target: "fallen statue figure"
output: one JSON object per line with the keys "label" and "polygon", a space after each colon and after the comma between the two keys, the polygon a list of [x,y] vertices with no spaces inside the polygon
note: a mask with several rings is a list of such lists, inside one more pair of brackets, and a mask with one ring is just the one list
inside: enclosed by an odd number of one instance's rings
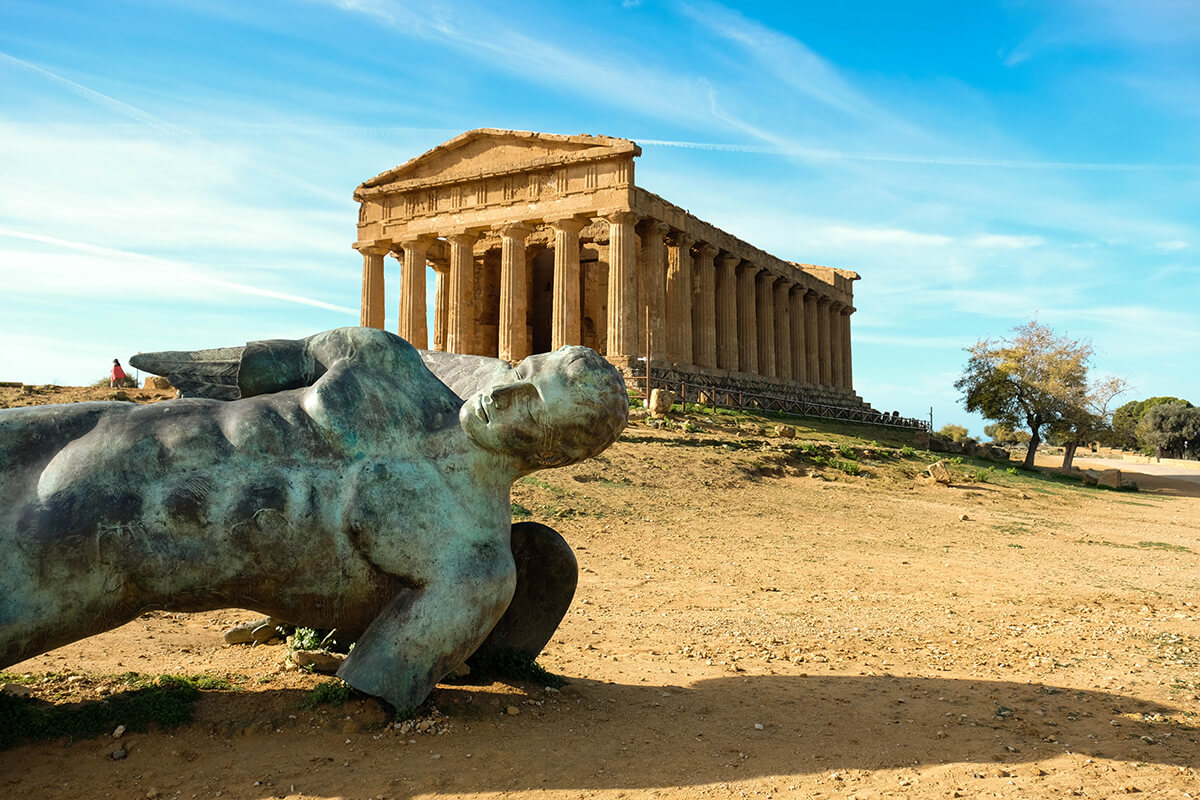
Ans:
{"label": "fallen statue figure", "polygon": [[[254,342],[243,348],[148,354],[130,360],[141,369],[166,375],[188,397],[151,405],[99,402],[0,410],[0,668],[120,625],[149,609],[192,611],[243,607],[310,628],[335,629],[357,644],[337,674],[354,687],[405,710],[422,703],[436,683],[502,629],[518,639],[546,623],[507,619],[498,626],[519,588],[510,513],[510,486],[524,474],[593,457],[614,442],[627,422],[627,396],[621,375],[591,349],[575,346],[531,356],[512,369],[499,360],[427,354],[448,382],[436,378],[414,348],[393,334],[369,328],[340,328],[303,339]],[[552,530],[533,530],[517,547],[525,584],[520,613],[537,613],[539,551],[573,573],[574,561]],[[446,384],[480,386],[465,402]]]}

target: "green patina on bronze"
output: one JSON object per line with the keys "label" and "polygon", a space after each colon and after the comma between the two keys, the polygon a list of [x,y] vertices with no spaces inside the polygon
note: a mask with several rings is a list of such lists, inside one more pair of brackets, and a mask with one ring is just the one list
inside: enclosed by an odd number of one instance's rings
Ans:
{"label": "green patina on bronze", "polygon": [[[427,354],[431,364],[466,400],[432,374],[417,351],[393,334],[368,328],[343,328],[295,341],[256,342],[242,348],[142,355],[131,362],[201,396],[146,406],[92,403],[0,410],[0,668],[124,623],[146,609],[199,610],[239,606],[312,628],[337,628],[358,643],[338,674],[352,685],[404,709],[421,703],[438,680],[478,649],[489,635],[540,649],[562,616],[541,613],[536,568],[523,567],[524,590],[501,626],[518,581],[510,535],[510,488],[520,475],[594,456],[614,441],[626,423],[626,390],[618,373],[593,351],[577,346],[532,356],[514,368],[493,359]],[[573,574],[573,559],[550,533],[531,533],[520,550],[558,561],[549,574]],[[562,585],[549,593],[564,610]]]}

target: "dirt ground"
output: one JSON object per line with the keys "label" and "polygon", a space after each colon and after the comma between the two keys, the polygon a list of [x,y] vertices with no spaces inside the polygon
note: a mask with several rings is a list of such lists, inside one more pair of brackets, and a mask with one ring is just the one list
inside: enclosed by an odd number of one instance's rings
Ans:
{"label": "dirt ground", "polygon": [[[528,477],[515,487],[514,501],[560,531],[576,550],[582,574],[575,601],[539,663],[571,682],[559,692],[531,683],[443,684],[430,701],[441,715],[426,733],[399,732],[373,699],[303,710],[304,696],[326,677],[281,670],[284,645],[224,646],[221,630],[256,615],[234,609],[201,614],[149,613],[125,626],[9,668],[38,677],[37,694],[64,702],[117,692],[120,672],[206,674],[232,681],[235,690],[204,692],[192,723],[171,730],[29,745],[0,753],[0,798],[235,798],[598,797],[918,798],[1189,797],[1200,795],[1200,597],[1200,485],[1139,474],[1140,493],[1105,491],[970,463],[951,466],[956,481],[949,487],[919,481],[928,457],[901,454],[893,437],[880,445],[859,441],[850,453],[800,448],[805,442],[845,442],[842,430],[799,428],[802,441],[779,439],[749,423],[699,415],[686,432],[635,425],[600,459]],[[829,453],[858,465],[859,476],[829,465]]]}

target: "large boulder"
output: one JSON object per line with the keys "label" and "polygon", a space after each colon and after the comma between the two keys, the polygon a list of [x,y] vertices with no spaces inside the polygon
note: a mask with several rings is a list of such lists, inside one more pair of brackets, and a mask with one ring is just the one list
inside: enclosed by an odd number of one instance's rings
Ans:
{"label": "large boulder", "polygon": [[147,390],[166,391],[170,391],[174,389],[167,378],[159,376],[148,376],[144,379],[143,388]]}
{"label": "large boulder", "polygon": [[1122,488],[1122,472],[1118,469],[1106,469],[1100,471],[1097,481],[1099,486],[1117,489]]}

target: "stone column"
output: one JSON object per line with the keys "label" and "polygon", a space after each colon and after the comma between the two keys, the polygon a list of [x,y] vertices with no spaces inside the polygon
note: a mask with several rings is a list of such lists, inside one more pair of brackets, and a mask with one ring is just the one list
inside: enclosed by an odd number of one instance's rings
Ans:
{"label": "stone column", "polygon": [[446,348],[448,352],[464,354],[476,354],[475,331],[475,296],[474,275],[475,271],[473,247],[478,235],[473,233],[457,233],[447,237],[450,247],[450,307],[448,320]]}
{"label": "stone column", "polygon": [[697,250],[694,266],[695,283],[697,288],[692,305],[693,363],[699,366],[711,368],[717,366],[716,347],[716,312],[714,258],[718,251],[712,244],[703,243]]}
{"label": "stone column", "polygon": [[639,325],[649,325],[648,330],[639,330],[640,344],[645,349],[648,335],[649,343],[648,361],[661,363],[665,360],[667,351],[665,308],[665,236],[669,227],[664,223],[650,218],[637,227],[642,240],[642,255],[639,272]]}
{"label": "stone column", "polygon": [[553,300],[551,324],[551,349],[555,350],[565,345],[582,344],[581,315],[579,233],[586,224],[586,220],[572,217],[550,221],[555,236],[554,251]]}
{"label": "stone column", "polygon": [[758,374],[758,349],[756,295],[756,276],[761,268],[747,261],[742,261],[738,269],[737,286],[737,331],[738,371],[751,374]]}
{"label": "stone column", "polygon": [[498,344],[499,359],[516,363],[530,354],[530,346],[527,327],[528,297],[528,273],[525,249],[525,239],[533,229],[519,222],[497,227],[501,240],[501,273]]}
{"label": "stone column", "polygon": [[790,322],[792,338],[791,345],[792,371],[792,379],[796,381],[807,382],[807,366],[805,324],[804,303],[805,289],[795,285],[789,295]]}
{"label": "stone column", "polygon": [[789,293],[793,284],[781,278],[775,285],[774,309],[775,313],[775,346],[776,366],[775,373],[777,377],[788,380],[793,380],[791,346],[791,334],[789,298]]}
{"label": "stone column", "polygon": [[738,257],[725,252],[716,259],[716,321],[716,360],[718,368],[737,371],[739,367],[738,338],[738,289],[736,269],[740,261]]}
{"label": "stone column", "polygon": [[769,377],[775,377],[776,371],[774,325],[775,321],[774,298],[774,285],[778,277],[764,269],[756,278],[756,302],[758,361],[758,374]]}
{"label": "stone column", "polygon": [[630,211],[620,211],[606,216],[609,226],[609,264],[607,298],[608,316],[606,349],[608,358],[616,363],[626,367],[639,353],[637,337],[638,323],[637,317],[638,303],[635,224],[639,217]]}
{"label": "stone column", "polygon": [[360,308],[360,326],[383,329],[385,324],[385,281],[384,270],[385,258],[389,250],[385,247],[365,247],[361,250],[363,257],[362,297]]}
{"label": "stone column", "polygon": [[446,352],[449,303],[448,295],[449,291],[449,267],[435,265],[435,294],[434,327],[432,350]]}
{"label": "stone column", "polygon": [[667,258],[666,283],[667,318],[667,359],[676,364],[693,364],[692,295],[692,282],[693,260],[690,248],[695,239],[684,232],[675,232],[670,236]]}
{"label": "stone column", "polygon": [[843,307],[841,322],[842,356],[843,361],[842,374],[842,388],[849,392],[853,393],[853,378],[851,344],[851,316],[856,310],[852,307]]}
{"label": "stone column", "polygon": [[814,385],[820,385],[820,346],[818,338],[818,323],[817,300],[818,296],[813,290],[809,290],[803,295],[805,342],[806,376],[807,382]]}
{"label": "stone column", "polygon": [[426,253],[432,237],[423,236],[400,243],[403,253],[403,264],[401,277],[398,334],[416,348],[423,349],[428,347],[426,312]]}
{"label": "stone column", "polygon": [[831,301],[829,309],[830,345],[830,385],[836,388],[841,388],[843,384],[843,361],[841,327],[842,305],[835,301]]}
{"label": "stone column", "polygon": [[832,386],[832,351],[830,337],[830,308],[831,300],[821,295],[817,300],[817,339],[818,345],[819,383],[824,386]]}

